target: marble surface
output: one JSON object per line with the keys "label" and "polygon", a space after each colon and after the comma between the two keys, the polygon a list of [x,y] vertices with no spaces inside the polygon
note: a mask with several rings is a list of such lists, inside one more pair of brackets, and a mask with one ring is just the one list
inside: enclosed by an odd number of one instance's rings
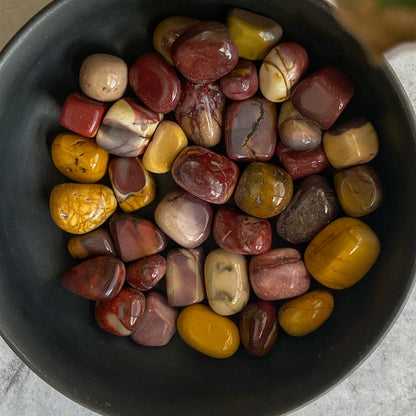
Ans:
{"label": "marble surface", "polygon": [[[393,327],[370,357],[350,376],[326,394],[308,405],[291,413],[291,416],[308,416],[327,415],[348,416],[414,416],[416,407],[416,290],[413,290],[401,314]],[[0,337],[0,416],[93,416],[97,414],[70,400],[52,388],[31,371],[10,349]],[[0,50],[7,41],[34,13],[51,0],[0,0]],[[387,57],[405,88],[414,107],[416,108],[416,45],[410,44],[390,52]]]}

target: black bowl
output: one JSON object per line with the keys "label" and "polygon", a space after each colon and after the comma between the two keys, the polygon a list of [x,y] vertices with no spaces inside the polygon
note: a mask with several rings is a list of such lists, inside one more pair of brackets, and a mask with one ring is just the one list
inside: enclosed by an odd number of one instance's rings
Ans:
{"label": "black bowl", "polygon": [[[322,394],[350,373],[370,354],[399,314],[413,285],[416,246],[414,165],[416,158],[416,124],[412,110],[395,76],[387,65],[379,68],[371,67],[357,43],[338,26],[326,4],[316,0],[211,1],[115,0],[61,0],[55,2],[34,19],[6,48],[0,57],[0,224],[1,228],[0,265],[0,331],[7,343],[28,366],[48,383],[72,399],[98,412],[110,415],[144,415],[281,414],[300,406]],[[301,339],[292,338],[282,333],[273,351],[262,358],[252,358],[241,349],[230,360],[211,359],[191,349],[176,335],[167,347],[144,348],[127,339],[110,335],[98,328],[92,315],[92,302],[74,295],[60,286],[59,277],[73,262],[66,250],[67,235],[56,227],[49,216],[48,199],[52,186],[65,180],[54,167],[50,158],[50,142],[62,130],[57,121],[65,96],[78,90],[77,76],[81,61],[89,54],[97,52],[112,53],[122,57],[130,64],[142,53],[151,49],[152,32],[158,22],[171,15],[187,15],[206,20],[222,20],[231,6],[239,6],[276,19],[285,29],[284,39],[299,41],[312,56],[310,71],[329,64],[340,66],[356,84],[356,93],[344,116],[363,115],[372,121],[379,134],[382,149],[373,163],[382,178],[385,197],[382,207],[364,220],[376,230],[381,240],[382,250],[379,260],[367,276],[351,289],[333,292],[336,306],[333,316],[316,332]]]}

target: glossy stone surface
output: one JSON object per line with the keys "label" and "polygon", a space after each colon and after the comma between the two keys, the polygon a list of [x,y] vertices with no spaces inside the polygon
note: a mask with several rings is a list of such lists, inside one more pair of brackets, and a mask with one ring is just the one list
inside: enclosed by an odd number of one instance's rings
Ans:
{"label": "glossy stone surface", "polygon": [[100,228],[85,234],[74,236],[68,241],[67,246],[69,253],[76,259],[84,259],[97,256],[108,255],[116,256],[116,251],[110,234],[108,230],[104,228]]}
{"label": "glossy stone surface", "polygon": [[292,100],[294,107],[305,117],[310,119],[320,126],[324,130],[329,129],[335,122],[348,104],[354,93],[355,87],[351,80],[338,68],[333,66],[329,66],[319,70],[308,76],[299,83],[293,91]]}
{"label": "glossy stone surface", "polygon": [[94,183],[103,178],[107,171],[109,156],[108,152],[97,145],[94,139],[85,137],[74,133],[65,132],[58,134],[52,142],[51,151],[51,157],[55,166],[60,172],[73,181],[83,183]]}
{"label": "glossy stone surface", "polygon": [[220,85],[221,89],[227,98],[231,100],[242,100],[250,98],[257,93],[259,84],[257,68],[253,62],[245,59],[240,59],[233,70],[220,79]]}
{"label": "glossy stone surface", "polygon": [[383,198],[383,194],[381,182],[376,170],[366,164],[353,167],[342,171],[335,174],[333,179],[336,192],[343,211],[349,216],[356,217],[362,217],[376,210],[381,205]]}
{"label": "glossy stone surface", "polygon": [[334,307],[334,299],[331,293],[326,290],[318,289],[307,293],[294,299],[287,301],[279,308],[278,315],[278,320],[279,324],[284,331],[290,335],[296,337],[304,336],[316,330],[329,318],[333,311]]}
{"label": "glossy stone surface", "polygon": [[278,248],[273,249],[266,253],[252,257],[249,263],[249,275],[251,286],[256,295],[261,299],[271,301],[285,299],[300,295],[309,290],[310,284],[310,277],[304,263],[300,252],[293,248]]}
{"label": "glossy stone surface", "polygon": [[205,285],[208,302],[213,311],[224,316],[229,316],[240,312],[245,306],[249,300],[250,292],[247,263],[245,256],[229,252],[220,248],[214,250],[207,254],[205,261],[204,269]]}
{"label": "glossy stone surface", "polygon": [[152,203],[156,195],[156,185],[154,180],[148,171],[144,167],[140,159],[136,157],[114,157],[110,162],[108,170],[109,176],[115,196],[121,209],[125,212],[132,212]]}
{"label": "glossy stone surface", "polygon": [[176,323],[178,315],[177,309],[168,305],[166,298],[163,294],[155,291],[151,291],[146,296],[146,305],[144,313],[138,322],[131,336],[132,339],[139,344],[146,346],[162,346],[168,344],[176,332]]}
{"label": "glossy stone surface", "polygon": [[272,230],[268,219],[261,219],[245,214],[234,208],[230,207],[221,207],[215,214],[213,229],[213,234],[215,241],[221,248],[238,254],[251,255],[262,254],[270,249],[272,242]]}
{"label": "glossy stone surface", "polygon": [[102,225],[115,211],[117,207],[117,201],[111,188],[104,185],[96,184],[61,183],[55,186],[50,193],[49,205],[51,216],[55,223],[66,232],[73,234],[83,234],[92,231]]}
{"label": "glossy stone surface", "polygon": [[181,92],[181,86],[180,81],[176,73],[164,58],[158,52],[149,52],[140,56],[129,69],[129,83],[135,93],[144,104],[153,111],[159,113],[168,113],[174,110],[180,98]]}
{"label": "glossy stone surface", "polygon": [[361,117],[357,117],[337,125],[325,133],[323,137],[323,146],[329,161],[333,167],[340,169],[369,162],[377,155],[379,148],[379,141],[377,133],[371,122]]}
{"label": "glossy stone surface", "polygon": [[144,152],[155,130],[163,117],[163,113],[156,113],[146,108],[139,104],[138,100],[128,97],[119,100],[114,103],[107,112],[97,133],[96,139],[99,146],[111,153],[118,156],[131,157],[138,156]]}
{"label": "glossy stone surface", "polygon": [[217,80],[229,72],[236,66],[239,56],[238,48],[227,27],[221,23],[212,21],[207,21],[194,24],[183,32],[175,41],[172,45],[171,50],[172,60],[179,71],[190,81],[196,83],[209,83]]}
{"label": "glossy stone surface", "polygon": [[276,224],[276,230],[279,236],[285,240],[294,244],[302,244],[308,242],[323,228],[338,217],[341,211],[337,196],[334,188],[324,176],[318,175],[313,175],[306,178],[301,181],[298,188],[286,209],[278,216]]}
{"label": "glossy stone surface", "polygon": [[239,330],[235,323],[230,319],[216,313],[206,305],[202,304],[196,304],[185,307],[179,315],[177,322],[178,333],[181,337],[189,346],[206,355],[213,358],[227,358],[232,356],[238,349],[240,342]]}
{"label": "glossy stone surface", "polygon": [[294,87],[304,75],[308,69],[309,61],[308,55],[305,49],[300,45],[294,42],[288,41],[277,44],[265,57],[259,71],[259,84],[261,92],[265,98],[273,102],[282,102],[290,98]]}
{"label": "glossy stone surface", "polygon": [[166,60],[169,64],[173,65],[173,61],[171,55],[171,47],[174,41],[188,28],[192,25],[199,22],[199,20],[186,16],[169,16],[161,21],[157,26],[153,34],[153,45],[156,51],[158,51]]}
{"label": "glossy stone surface", "polygon": [[322,130],[318,125],[302,116],[295,108],[291,100],[288,100],[281,105],[278,121],[278,131],[281,141],[290,148],[297,151],[304,151],[311,150],[318,147],[322,142]]}
{"label": "glossy stone surface", "polygon": [[221,90],[218,82],[203,84],[197,84],[184,80],[182,83],[182,93],[181,98],[175,110],[175,118],[184,131],[189,140],[198,145],[206,147],[212,147],[218,144],[221,138],[223,125],[223,120],[226,101],[226,97]]}
{"label": "glossy stone surface", "polygon": [[208,237],[211,231],[213,219],[213,212],[210,204],[182,189],[177,189],[167,194],[160,202],[155,210],[154,217],[157,224],[161,230],[179,245],[185,248],[195,248],[201,245]]}
{"label": "glossy stone surface", "polygon": [[304,151],[297,151],[290,148],[282,142],[279,142],[276,147],[276,154],[285,169],[294,180],[304,178],[311,175],[320,173],[330,166],[327,156],[322,146],[319,146],[315,149]]}
{"label": "glossy stone surface", "polygon": [[234,162],[222,155],[200,146],[187,146],[177,157],[173,164],[171,173],[173,178],[177,184],[190,193],[205,201],[215,204],[222,204],[226,202],[231,198],[238,180],[239,174],[238,166]]}
{"label": "glossy stone surface", "polygon": [[157,128],[143,156],[142,161],[143,165],[148,171],[159,174],[168,172],[171,168],[173,163],[177,156],[188,144],[188,140],[182,128],[176,122],[169,120],[163,120]]}
{"label": "glossy stone surface", "polygon": [[89,299],[97,301],[106,300],[113,298],[117,295],[123,286],[125,279],[125,267],[123,262],[118,258],[111,256],[99,256],[83,261],[64,273],[60,280],[62,285],[67,289],[76,294]]}
{"label": "glossy stone surface", "polygon": [[140,291],[127,287],[123,287],[115,297],[109,300],[97,302],[94,312],[95,318],[99,327],[108,332],[120,336],[130,336],[135,326],[144,313],[145,307],[145,296]]}
{"label": "glossy stone surface", "polygon": [[107,108],[107,104],[90,98],[81,93],[72,93],[66,98],[61,111],[59,121],[63,127],[85,137],[95,137],[105,112]]}
{"label": "glossy stone surface", "polygon": [[101,101],[108,102],[117,100],[123,96],[127,87],[128,81],[128,68],[126,63],[120,58],[113,55],[102,53],[96,53],[85,58],[81,66],[79,76],[79,83],[84,94],[91,98]]}
{"label": "glossy stone surface", "polygon": [[204,301],[205,296],[204,275],[203,269],[205,256],[202,246],[194,249],[178,248],[170,249],[167,255],[166,284],[166,291],[169,306],[181,307]]}
{"label": "glossy stone surface", "polygon": [[246,100],[233,102],[228,105],[225,118],[224,131],[227,157],[235,161],[265,161],[270,159],[274,156],[277,136],[277,110],[275,104],[261,97],[255,97]]}
{"label": "glossy stone surface", "polygon": [[293,181],[289,174],[283,169],[278,166],[269,163],[261,162],[251,162],[245,169],[242,174],[237,185],[234,195],[234,199],[238,207],[247,214],[260,218],[270,218],[280,213],[289,203],[293,193]]}
{"label": "glossy stone surface", "polygon": [[115,214],[111,219],[109,225],[111,234],[118,253],[123,261],[128,262],[140,259],[161,252],[167,247],[168,240],[164,233],[152,222],[146,219],[127,214]]}
{"label": "glossy stone surface", "polygon": [[228,12],[226,23],[231,33],[237,44],[240,57],[251,60],[259,60],[263,59],[270,49],[278,43],[282,37],[283,31],[282,27],[274,20],[256,13],[251,12],[240,8],[233,8]]}
{"label": "glossy stone surface", "polygon": [[249,354],[255,356],[262,356],[268,353],[275,344],[278,335],[277,314],[277,308],[273,302],[260,300],[258,301],[249,303],[242,311],[240,316],[239,327],[241,342]]}
{"label": "glossy stone surface", "polygon": [[374,265],[379,255],[381,247],[378,237],[371,227],[359,219],[350,217],[341,217],[332,222],[319,232],[308,245],[304,254],[304,261],[307,268],[311,275],[319,282],[323,285],[332,289],[345,289],[352,286],[361,280]]}
{"label": "glossy stone surface", "polygon": [[166,270],[166,261],[165,257],[159,254],[154,254],[133,262],[126,267],[126,282],[135,289],[142,291],[147,291],[155,287],[160,280],[165,276]]}

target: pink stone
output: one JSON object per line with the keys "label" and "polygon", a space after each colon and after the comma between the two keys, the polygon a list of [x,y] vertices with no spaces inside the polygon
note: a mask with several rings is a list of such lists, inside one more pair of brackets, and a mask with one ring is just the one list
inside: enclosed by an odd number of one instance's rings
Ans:
{"label": "pink stone", "polygon": [[62,285],[67,289],[79,295],[92,300],[105,300],[113,298],[119,293],[125,281],[125,267],[123,262],[118,258],[111,256],[99,256],[84,261],[75,266],[63,274],[61,278]]}
{"label": "pink stone", "polygon": [[304,293],[310,288],[310,277],[305,265],[298,250],[291,248],[278,248],[265,253],[251,258],[249,265],[249,277],[252,288],[256,295],[261,299],[270,301],[284,299],[294,297]]}
{"label": "pink stone", "polygon": [[239,170],[236,164],[226,157],[222,155],[200,146],[190,146],[182,150],[177,157],[172,167],[172,176],[177,184],[190,193],[205,201],[216,204],[222,204],[228,201],[232,194],[237,183],[239,174]]}
{"label": "pink stone", "polygon": [[139,291],[131,288],[123,287],[117,295],[116,297],[106,301],[97,302],[94,313],[97,322],[100,327],[106,331],[119,336],[127,336],[131,334],[135,326],[144,313],[145,307],[145,296]]}
{"label": "pink stone", "polygon": [[126,271],[126,282],[134,288],[142,291],[146,291],[151,289],[156,286],[158,282],[162,279],[166,272],[166,258],[159,254],[155,254],[141,259],[127,266]]}
{"label": "pink stone", "polygon": [[132,261],[158,253],[164,250],[167,246],[168,240],[164,233],[154,224],[149,220],[126,214],[114,214],[110,221],[110,231],[118,253],[122,260],[126,262]]}
{"label": "pink stone", "polygon": [[131,336],[132,339],[139,344],[146,346],[161,346],[165,345],[169,342],[176,332],[176,323],[178,312],[176,308],[169,306],[165,297],[160,293],[152,290],[146,297],[146,307],[143,315],[138,322]]}
{"label": "pink stone", "polygon": [[221,248],[238,254],[251,255],[261,254],[266,252],[270,249],[272,242],[272,230],[268,219],[264,219],[256,218],[246,214],[242,213],[236,209],[229,207],[222,207],[217,212],[215,216],[213,228],[213,235],[216,242]]}

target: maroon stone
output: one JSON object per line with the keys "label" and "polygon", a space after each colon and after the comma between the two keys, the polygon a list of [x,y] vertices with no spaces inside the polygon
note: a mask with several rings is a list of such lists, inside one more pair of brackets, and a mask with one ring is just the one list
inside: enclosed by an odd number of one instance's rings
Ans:
{"label": "maroon stone", "polygon": [[128,194],[132,192],[138,192],[146,185],[146,178],[141,165],[136,157],[115,157],[110,161],[109,168],[112,173],[114,187],[122,194]]}
{"label": "maroon stone", "polygon": [[297,151],[290,148],[282,142],[279,142],[276,147],[276,154],[285,169],[293,179],[298,179],[322,172],[329,166],[329,161],[323,148],[321,145],[314,149],[306,151]]}
{"label": "maroon stone", "polygon": [[294,297],[304,293],[310,288],[310,276],[302,259],[300,252],[292,248],[277,248],[263,254],[252,257],[249,263],[249,276],[251,285],[254,292],[260,299],[272,301]]}
{"label": "maroon stone", "polygon": [[140,291],[130,288],[125,287],[120,290],[116,297],[106,301],[97,302],[94,314],[97,322],[100,327],[106,331],[119,336],[127,336],[131,334],[135,326],[144,313],[145,307],[145,296]]}
{"label": "maroon stone", "polygon": [[110,221],[110,231],[118,253],[123,261],[128,262],[152,255],[163,251],[166,247],[168,240],[164,233],[154,224],[149,220],[126,214],[114,214]]}
{"label": "maroon stone", "polygon": [[178,185],[192,194],[205,201],[216,204],[222,204],[228,201],[232,194],[237,183],[239,175],[239,170],[236,164],[226,157],[222,155],[200,146],[190,146],[182,150],[177,157],[172,167],[172,177]]}
{"label": "maroon stone", "polygon": [[292,101],[295,108],[305,117],[310,119],[319,125],[323,130],[327,130],[333,125],[347,105],[352,97],[355,89],[354,85],[341,70],[336,67],[330,66],[322,69],[310,75],[304,79],[298,84],[293,92]]}
{"label": "maroon stone", "polygon": [[274,156],[277,136],[277,112],[275,104],[263,98],[256,97],[241,101],[237,101],[232,103],[228,106],[225,118],[225,139],[227,156],[231,159],[237,161],[265,161],[270,159]]}
{"label": "maroon stone", "polygon": [[171,53],[172,59],[176,67],[186,78],[195,83],[206,83],[215,81],[231,71],[237,64],[239,57],[239,53],[238,48],[227,27],[223,24],[216,22],[201,22],[191,26],[186,30],[176,39],[171,48]]}
{"label": "maroon stone", "polygon": [[121,289],[125,281],[125,275],[126,273],[124,263],[118,258],[111,256],[99,256],[84,261],[75,266],[63,274],[61,278],[62,285],[67,289],[79,295],[92,300],[107,300],[116,296]]}
{"label": "maroon stone", "polygon": [[274,345],[276,341],[278,333],[277,316],[277,309],[273,302],[258,300],[260,301],[250,303],[242,310],[240,318],[239,327],[241,341],[248,353],[254,356],[262,356],[269,352]]}
{"label": "maroon stone", "polygon": [[217,212],[215,216],[213,228],[213,235],[216,242],[221,248],[238,254],[251,255],[261,254],[266,252],[271,248],[272,240],[272,230],[268,219],[264,219],[256,218],[240,212],[236,209],[229,207],[222,207]]}
{"label": "maroon stone", "polygon": [[259,85],[258,73],[254,62],[244,59],[240,59],[234,69],[226,75],[220,79],[220,86],[225,96],[231,100],[244,100],[252,97],[257,92]]}
{"label": "maroon stone", "polygon": [[169,306],[165,297],[161,293],[154,291],[156,292],[149,292],[146,298],[146,303],[145,312],[138,322],[131,336],[134,341],[145,346],[162,346],[168,343],[176,332],[176,324],[178,313],[177,309]]}
{"label": "maroon stone", "polygon": [[166,272],[166,258],[159,254],[155,254],[139,260],[127,266],[126,271],[126,282],[131,286],[139,290],[146,291],[151,289],[162,279]]}
{"label": "maroon stone", "polygon": [[181,87],[179,79],[172,67],[168,63],[158,52],[149,52],[139,57],[134,63],[129,71],[129,83],[136,95],[142,100],[145,105],[155,112],[168,113],[174,110],[180,98],[181,92]]}

